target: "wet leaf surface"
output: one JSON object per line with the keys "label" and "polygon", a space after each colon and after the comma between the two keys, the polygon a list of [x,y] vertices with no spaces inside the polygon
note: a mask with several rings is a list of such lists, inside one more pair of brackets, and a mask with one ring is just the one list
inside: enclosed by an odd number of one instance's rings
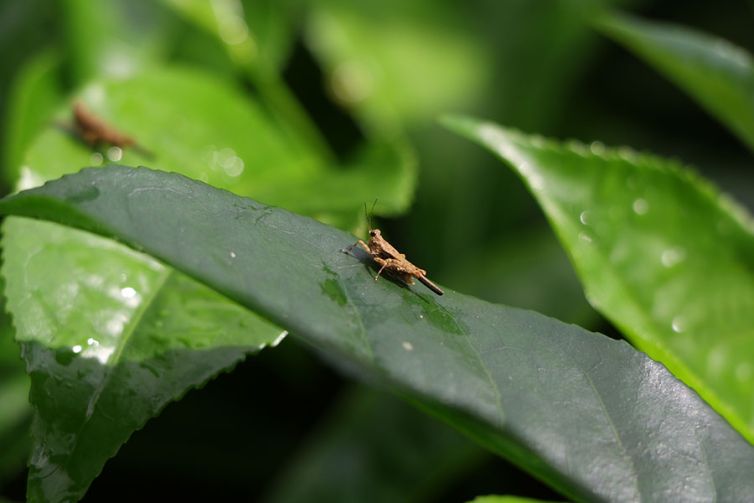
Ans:
{"label": "wet leaf surface", "polygon": [[[2,200],[0,212],[55,221],[116,238],[146,252],[290,330],[294,335],[414,398],[430,410],[533,473],[574,499],[657,500],[677,493],[697,499],[743,500],[753,491],[754,449],[703,401],[662,366],[626,344],[532,312],[490,304],[450,291],[440,298],[418,286],[409,288],[387,280],[375,281],[365,258],[340,252],[355,237],[304,217],[269,207],[175,174],[113,166],[85,171]],[[76,364],[99,364],[90,358]]]}

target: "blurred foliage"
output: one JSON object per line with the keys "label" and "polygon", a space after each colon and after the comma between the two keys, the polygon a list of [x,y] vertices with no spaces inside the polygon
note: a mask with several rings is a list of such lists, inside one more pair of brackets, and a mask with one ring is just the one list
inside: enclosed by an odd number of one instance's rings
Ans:
{"label": "blurred foliage", "polygon": [[[223,0],[99,1],[0,0],[0,134],[3,189],[7,192],[92,163],[91,153],[51,125],[70,121],[70,102],[99,84],[121,96],[95,111],[152,147],[170,145],[169,136],[196,123],[204,131],[185,143],[175,140],[165,168],[203,176],[189,165],[204,162],[198,148],[225,140],[250,171],[255,153],[250,146],[265,129],[235,122],[250,110],[215,110],[209,98],[201,111],[216,119],[204,121],[190,105],[176,128],[159,120],[173,103],[194,104],[193,86],[210,81],[244,101],[282,140],[281,158],[295,157],[294,149],[314,159],[316,177],[289,179],[287,174],[264,188],[249,180],[245,191],[348,229],[364,229],[361,205],[377,196],[359,183],[360,173],[387,194],[378,196],[377,214],[399,216],[413,199],[411,211],[398,219],[379,222],[386,234],[437,280],[474,296],[527,308],[614,334],[614,330],[587,305],[572,269],[539,210],[515,175],[486,153],[435,125],[438,114],[462,110],[532,132],[621,144],[676,157],[694,165],[751,209],[754,205],[754,178],[750,173],[751,153],[680,91],[592,29],[589,13],[604,5],[624,7],[645,18],[687,25],[753,50],[751,2],[735,2],[721,9],[712,2],[602,0],[428,2]],[[292,458],[296,439],[302,452],[309,452],[306,421],[295,428],[270,421],[244,433],[232,408],[213,416],[211,405],[190,410],[193,426],[176,419],[161,429],[161,418],[135,437],[142,449],[124,453],[132,461],[108,465],[91,498],[111,494],[107,482],[119,488],[135,474],[147,478],[146,464],[165,473],[162,484],[177,487],[191,478],[194,484],[224,456],[206,441],[194,458],[188,452],[162,458],[158,444],[167,452],[190,437],[197,424],[232,424],[236,435],[247,435],[250,448],[276,438]],[[27,393],[17,349],[3,328],[0,337],[0,494],[23,499],[22,457],[26,454],[29,406],[17,398]],[[340,407],[336,391],[343,383],[313,359],[301,369],[299,352],[285,352],[254,378],[322,382],[325,389],[290,386],[268,404],[311,401],[306,413]],[[479,480],[459,469],[455,488],[435,499],[470,500],[477,494],[513,492],[557,500],[545,487],[509,467],[507,472],[497,467],[493,475]],[[269,477],[255,479],[256,488],[232,486],[241,494],[261,494],[273,475],[288,471],[287,460],[278,455],[277,468],[259,467]],[[230,477],[207,478],[206,497],[227,490]],[[195,395],[237,400],[218,385]],[[240,453],[235,461],[221,464],[229,474],[251,460]],[[323,187],[321,201],[310,201],[307,186]],[[145,163],[136,153],[126,150],[122,162]],[[162,74],[176,77],[164,87],[153,84]],[[374,453],[365,448],[357,453],[367,466]],[[141,88],[142,99],[130,100],[131,86]],[[215,183],[224,174],[208,170],[204,176]],[[428,420],[417,414],[405,421],[414,426]],[[404,184],[396,194],[388,190],[395,178]],[[257,418],[259,411],[244,408],[245,418]],[[224,187],[237,191],[235,180],[226,178]],[[40,173],[22,167],[61,168]],[[165,422],[182,403],[167,408]]]}

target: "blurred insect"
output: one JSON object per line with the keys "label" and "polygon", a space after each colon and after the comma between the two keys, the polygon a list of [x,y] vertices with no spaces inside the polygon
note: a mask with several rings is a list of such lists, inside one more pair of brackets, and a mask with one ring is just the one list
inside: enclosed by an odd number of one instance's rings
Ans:
{"label": "blurred insect", "polygon": [[414,285],[414,278],[418,280],[428,288],[438,295],[444,295],[444,291],[426,277],[427,272],[408,261],[405,255],[401,253],[387,241],[383,238],[379,229],[373,228],[369,214],[366,215],[369,222],[369,239],[367,243],[360,239],[355,243],[344,250],[348,252],[352,251],[354,247],[358,246],[365,250],[380,267],[374,279],[377,280],[383,271],[387,271],[397,277],[406,284],[410,285]]}
{"label": "blurred insect", "polygon": [[119,131],[96,116],[81,102],[78,101],[73,104],[73,117],[74,121],[73,126],[61,125],[74,134],[84,142],[93,148],[97,148],[106,145],[122,148],[130,148],[147,157],[153,157],[152,153],[138,144],[134,138]]}

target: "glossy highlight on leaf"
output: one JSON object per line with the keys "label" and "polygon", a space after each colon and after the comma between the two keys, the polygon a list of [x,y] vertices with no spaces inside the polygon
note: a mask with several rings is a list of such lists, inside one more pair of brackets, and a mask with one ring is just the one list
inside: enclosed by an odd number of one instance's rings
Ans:
{"label": "glossy highlight on leaf", "polygon": [[750,441],[754,441],[754,302],[754,223],[744,210],[686,168],[675,163],[625,150],[613,150],[596,143],[590,147],[578,144],[562,145],[474,119],[448,119],[447,126],[491,150],[518,172],[543,209],[573,261],[593,306],[614,322],[633,343],[651,357],[664,363],[677,377],[692,387]]}
{"label": "glossy highlight on leaf", "polygon": [[[624,343],[527,311],[490,304],[448,290],[443,298],[387,280],[375,282],[365,258],[341,252],[355,237],[310,219],[252,201],[175,174],[113,166],[87,170],[1,200],[0,212],[63,223],[109,236],[139,248],[288,329],[298,337],[408,395],[475,438],[539,476],[572,499],[659,500],[671,493],[695,499],[743,500],[754,491],[754,449],[692,391],[660,365]],[[346,297],[346,304],[323,291],[323,284],[334,279]],[[97,198],[80,202],[79,194],[93,186],[100,190]],[[174,246],[179,235],[183,248]]]}

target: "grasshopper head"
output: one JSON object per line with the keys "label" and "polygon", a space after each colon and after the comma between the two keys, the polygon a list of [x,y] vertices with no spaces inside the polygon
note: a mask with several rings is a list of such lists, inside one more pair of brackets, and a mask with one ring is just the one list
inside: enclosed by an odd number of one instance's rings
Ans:
{"label": "grasshopper head", "polygon": [[369,232],[369,236],[373,238],[376,237],[381,237],[381,231],[378,229],[370,229]]}

